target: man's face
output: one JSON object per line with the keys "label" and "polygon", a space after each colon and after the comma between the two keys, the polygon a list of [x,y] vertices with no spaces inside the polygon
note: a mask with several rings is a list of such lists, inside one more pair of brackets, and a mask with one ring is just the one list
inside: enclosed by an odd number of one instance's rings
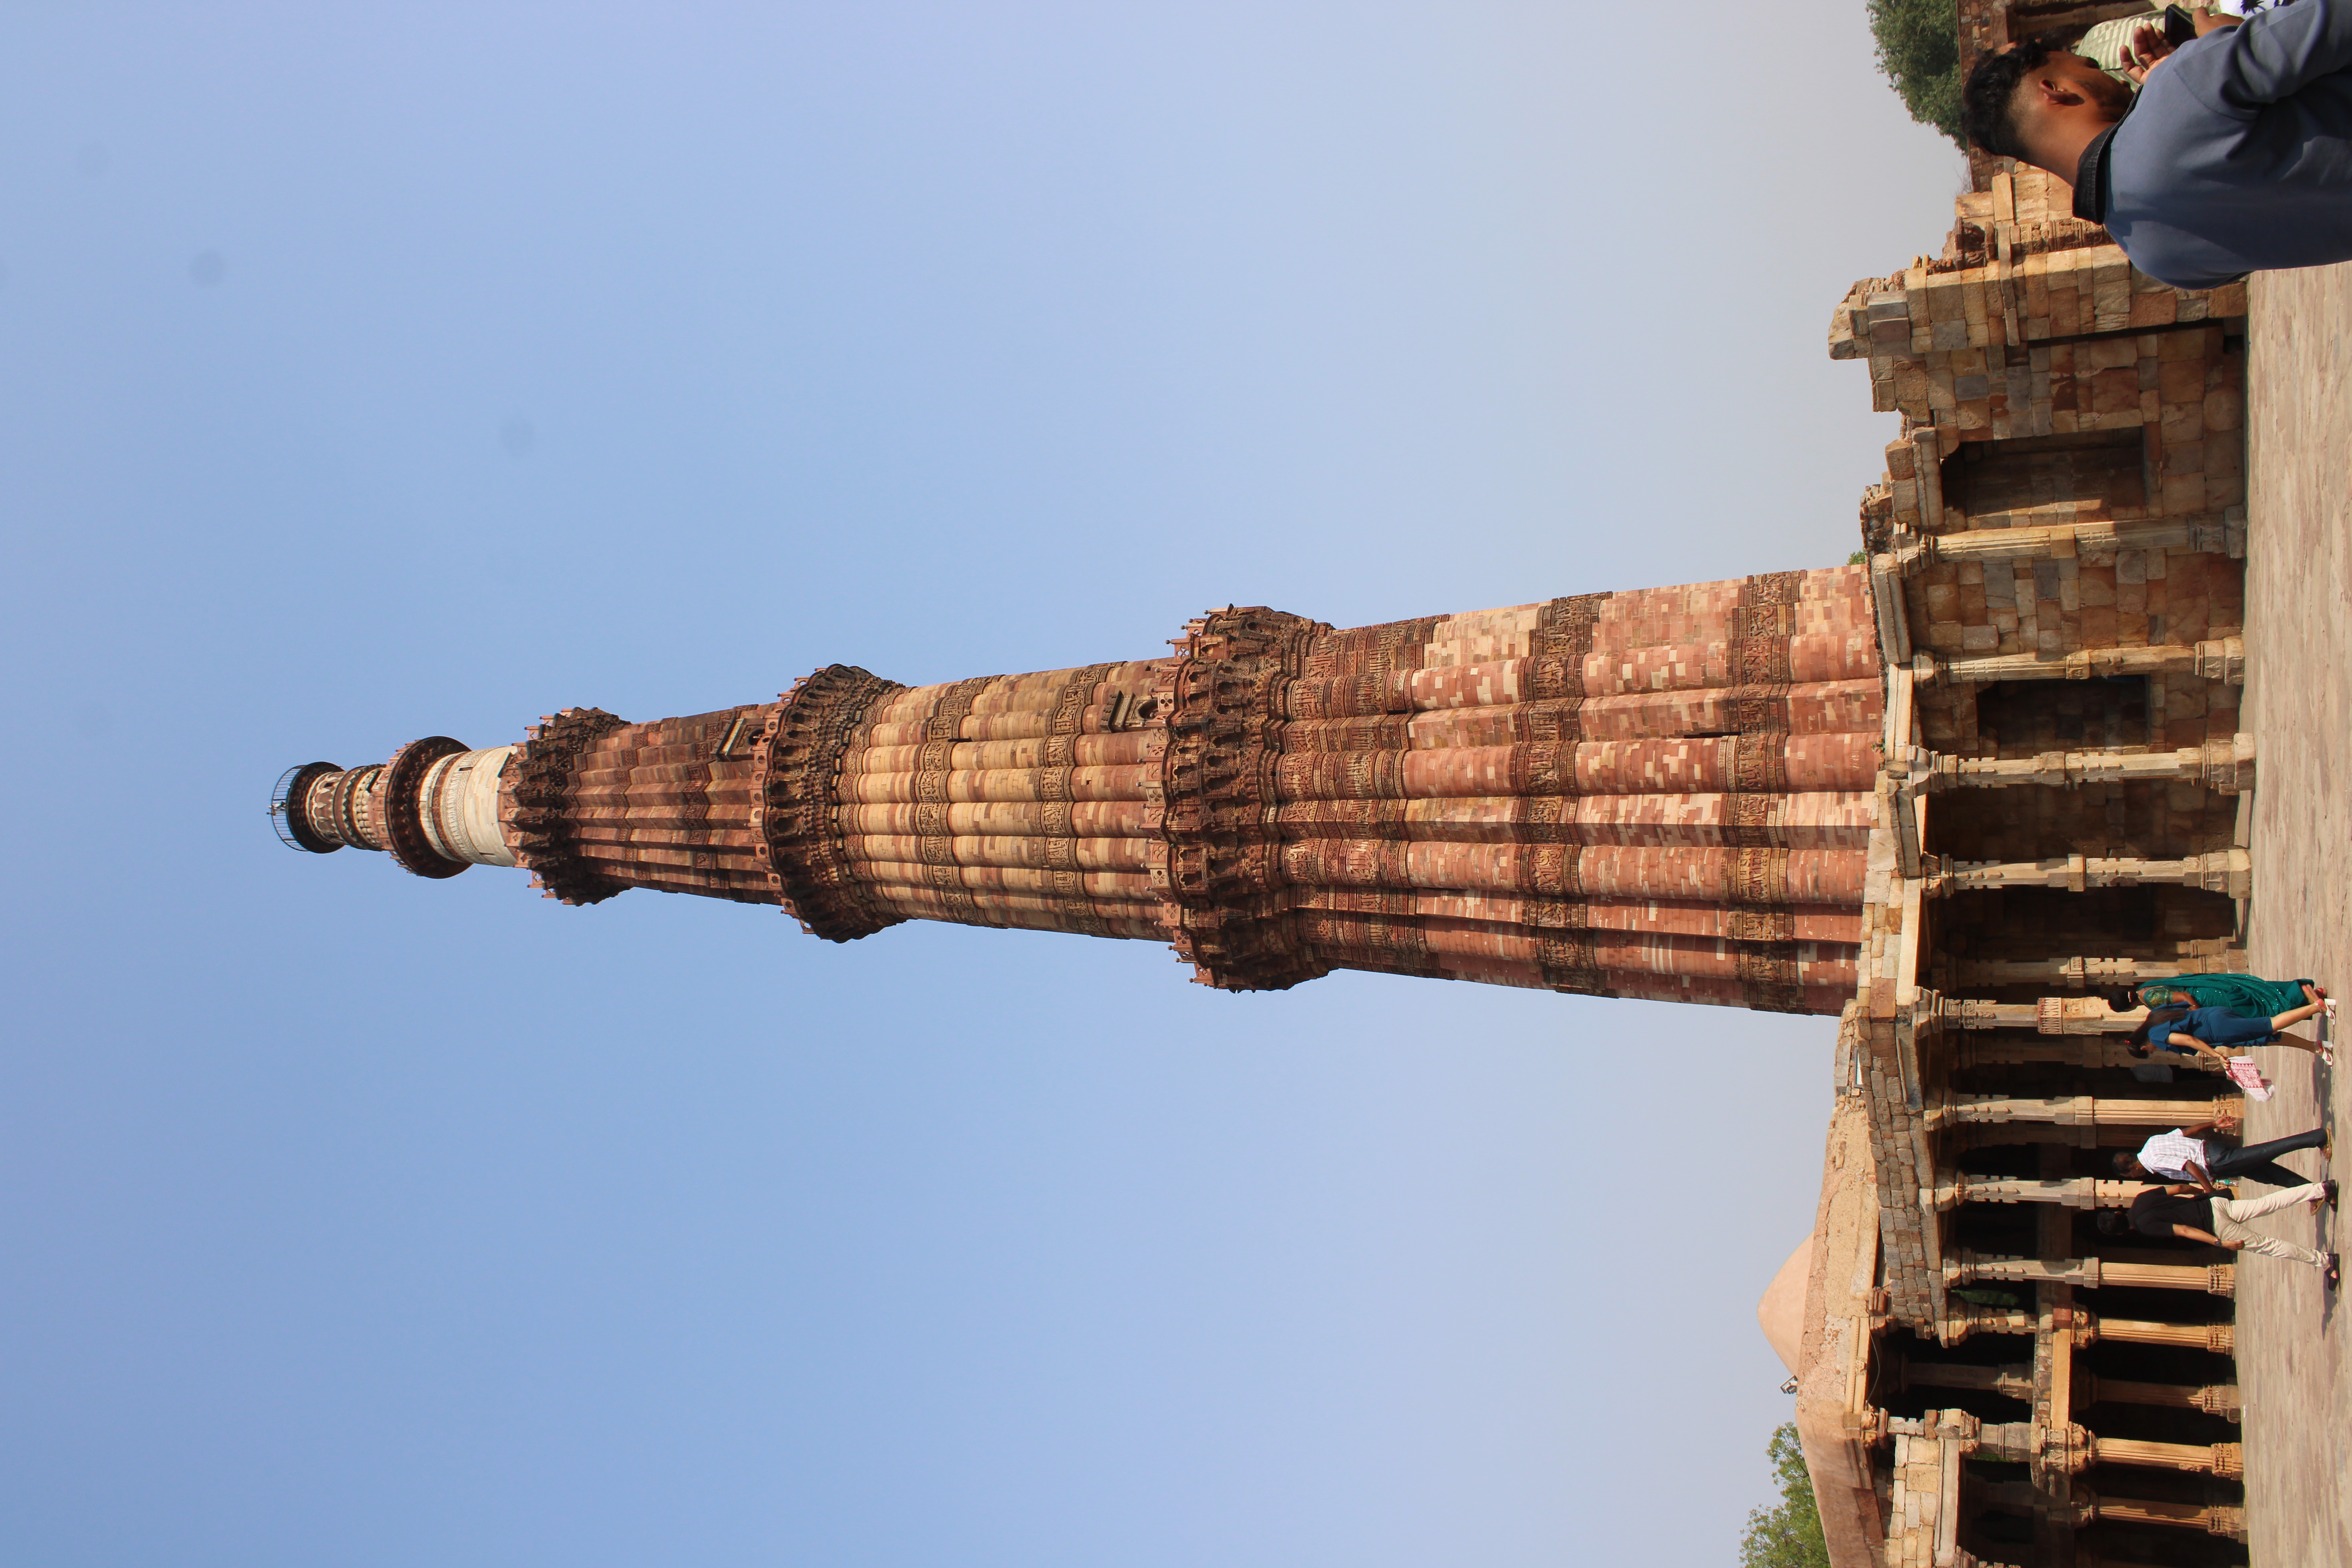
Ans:
{"label": "man's face", "polygon": [[2132,103],[2132,89],[2081,56],[2068,53],[2051,56],[2035,73],[2035,79],[2044,77],[2054,78],[2084,96],[2110,121],[2120,119]]}

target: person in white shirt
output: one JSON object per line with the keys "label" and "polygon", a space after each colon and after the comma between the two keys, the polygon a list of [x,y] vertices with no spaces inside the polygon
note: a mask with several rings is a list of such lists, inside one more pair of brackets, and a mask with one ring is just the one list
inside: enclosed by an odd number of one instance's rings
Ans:
{"label": "person in white shirt", "polygon": [[[2201,1137],[2216,1125],[2210,1121],[2185,1128],[2178,1128],[2149,1139],[2136,1154],[2118,1152],[2114,1161],[2117,1175],[2189,1184],[2210,1195],[2222,1178],[2242,1178],[2278,1187],[2301,1187],[2312,1180],[2276,1163],[2280,1155],[2305,1149],[2319,1149],[2325,1158],[2333,1149],[2329,1135],[2323,1128],[2238,1149]],[[2335,1203],[2334,1183],[2328,1182],[2329,1203]]]}

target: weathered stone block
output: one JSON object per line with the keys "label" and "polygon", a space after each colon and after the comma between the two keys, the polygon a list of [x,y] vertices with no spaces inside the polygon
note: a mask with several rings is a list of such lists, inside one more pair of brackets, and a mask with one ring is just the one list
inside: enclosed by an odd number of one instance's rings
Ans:
{"label": "weathered stone block", "polygon": [[2160,486],[2160,507],[2162,515],[2172,516],[2189,515],[2215,509],[2209,499],[2210,491],[2206,476],[2200,471],[2167,473]]}
{"label": "weathered stone block", "polygon": [[2079,346],[2076,357],[2095,372],[2128,367],[2135,369],[2141,355],[2138,340],[2135,338],[2108,338],[2091,341]]}
{"label": "weathered stone block", "polygon": [[2158,386],[2165,403],[2178,403],[2201,399],[2206,388],[2206,365],[2203,360],[2160,359],[2155,362],[2158,372]]}

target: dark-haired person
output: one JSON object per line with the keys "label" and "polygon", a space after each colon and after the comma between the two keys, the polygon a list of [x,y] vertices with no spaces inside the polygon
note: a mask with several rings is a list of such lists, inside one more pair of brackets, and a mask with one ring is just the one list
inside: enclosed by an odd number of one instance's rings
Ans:
{"label": "dark-haired person", "polygon": [[2288,981],[2272,981],[2243,973],[2188,974],[2139,983],[2117,997],[2117,1010],[2126,1011],[2139,1007],[2189,1006],[2223,1006],[2248,1016],[2271,1016],[2315,1000],[2326,1003],[2327,992],[2307,977]]}
{"label": "dark-haired person", "polygon": [[2136,1197],[2128,1211],[2103,1210],[2095,1222],[2101,1234],[2116,1237],[2136,1231],[2147,1236],[2215,1245],[2233,1252],[2247,1252],[2305,1263],[2322,1270],[2325,1285],[2332,1291],[2340,1284],[2340,1255],[2301,1246],[2252,1229],[2249,1222],[2302,1201],[2315,1210],[2327,1195],[2324,1186],[2315,1184],[2244,1201],[2202,1196],[2180,1188],[2151,1188]]}
{"label": "dark-haired person", "polygon": [[2074,215],[2103,225],[2140,271],[2175,287],[2207,289],[2262,269],[2320,266],[2352,258],[2352,0],[2296,0],[2231,26],[2210,16],[2199,18],[2200,36],[2175,48],[2152,27],[2134,37],[2143,85],[2137,95],[2088,59],[2039,38],[1981,58],[1963,90],[1963,125],[1974,146],[2040,166],[2074,185]]}
{"label": "dark-haired person", "polygon": [[[2209,1121],[2152,1136],[2136,1154],[2118,1151],[2113,1159],[2117,1176],[2127,1179],[2137,1177],[2191,1186],[2210,1196],[2221,1180],[2242,1178],[2282,1188],[2302,1187],[2312,1180],[2276,1163],[2280,1155],[2313,1148],[2326,1156],[2333,1152],[2329,1134],[2323,1129],[2235,1149],[2200,1136],[2213,1130],[2214,1122]],[[2332,1200],[2334,1184],[2326,1184]]]}
{"label": "dark-haired person", "polygon": [[2326,998],[2306,983],[2302,988],[2308,1000],[2305,1005],[2267,1016],[2247,1016],[2225,1005],[2191,1007],[2179,1005],[2153,1008],[2124,1043],[2133,1056],[2146,1058],[2152,1049],[2184,1055],[2203,1055],[2226,1069],[2229,1057],[2262,1045],[2281,1044],[2309,1052],[2333,1064],[2332,1047],[2284,1034],[2284,1030],[2318,1015],[2326,1005]]}

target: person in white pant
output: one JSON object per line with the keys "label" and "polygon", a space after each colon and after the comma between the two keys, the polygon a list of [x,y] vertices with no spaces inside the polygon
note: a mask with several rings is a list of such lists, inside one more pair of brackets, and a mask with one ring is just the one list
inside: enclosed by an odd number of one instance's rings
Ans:
{"label": "person in white pant", "polygon": [[2120,1236],[2132,1231],[2166,1239],[2180,1239],[2305,1263],[2322,1270],[2326,1286],[2333,1290],[2340,1282],[2340,1256],[2303,1246],[2253,1229],[2250,1222],[2301,1202],[2315,1211],[2331,1197],[2332,1181],[2287,1188],[2254,1199],[2236,1200],[2218,1194],[2209,1196],[2193,1186],[2180,1185],[2149,1188],[2135,1199],[2127,1215],[2115,1211],[2101,1212],[2096,1224],[2103,1234]]}

